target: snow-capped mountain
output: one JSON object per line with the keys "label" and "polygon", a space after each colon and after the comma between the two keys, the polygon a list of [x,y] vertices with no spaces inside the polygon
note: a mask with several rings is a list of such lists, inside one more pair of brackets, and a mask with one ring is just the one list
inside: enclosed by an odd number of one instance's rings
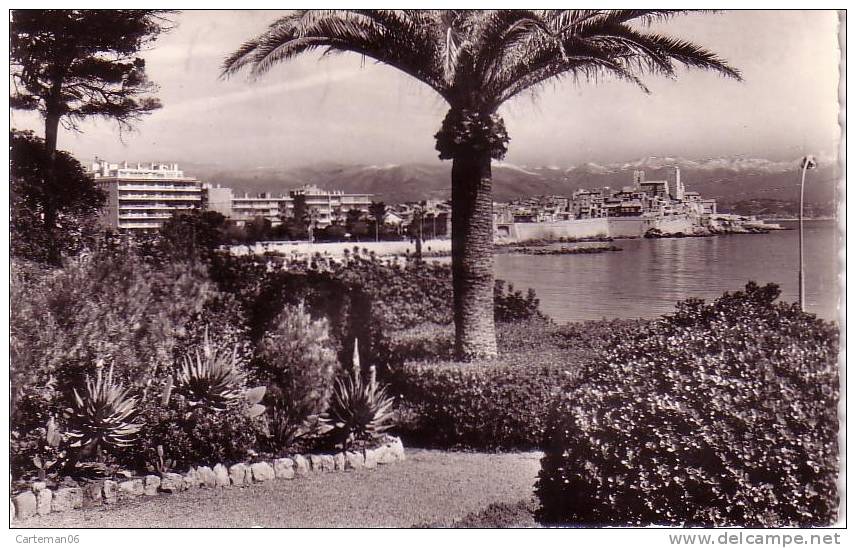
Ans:
{"label": "snow-capped mountain", "polygon": [[[499,162],[493,163],[494,197],[496,201],[507,201],[526,196],[554,194],[570,196],[578,188],[619,187],[631,185],[634,170],[644,170],[648,180],[667,178],[671,167],[678,166],[687,189],[699,192],[702,196],[716,199],[725,209],[760,200],[774,200],[784,208],[798,200],[799,160],[781,161],[744,157],[693,159],[673,157],[647,157],[629,161],[604,164],[590,162],[576,166],[533,166]],[[426,164],[346,165],[332,163],[299,168],[269,167],[250,169],[234,169],[217,165],[183,165],[187,173],[203,180],[249,192],[283,192],[304,184],[314,184],[323,188],[355,193],[370,193],[389,204],[427,199],[447,199],[450,195],[450,162]],[[806,192],[807,202],[830,209],[834,208],[840,169],[829,158],[819,158],[818,167],[807,179]]]}

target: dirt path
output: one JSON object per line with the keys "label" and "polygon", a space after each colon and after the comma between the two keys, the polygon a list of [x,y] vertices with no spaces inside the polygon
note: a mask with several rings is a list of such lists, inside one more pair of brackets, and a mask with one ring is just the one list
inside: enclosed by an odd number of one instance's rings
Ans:
{"label": "dirt path", "polygon": [[295,480],[278,480],[245,488],[212,490],[203,489],[124,502],[116,506],[74,511],[34,518],[14,523],[15,528],[132,528],[253,527],[407,527],[423,523],[449,524],[471,512],[477,512],[494,502],[516,502],[530,497],[539,467],[539,453],[498,454],[456,453],[422,450],[407,450],[407,461],[371,470],[321,474]]}

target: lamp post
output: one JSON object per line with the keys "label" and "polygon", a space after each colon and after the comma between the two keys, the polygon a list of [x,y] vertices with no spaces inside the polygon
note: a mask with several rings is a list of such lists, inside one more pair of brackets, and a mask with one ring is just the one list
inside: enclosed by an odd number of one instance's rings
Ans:
{"label": "lamp post", "polygon": [[804,251],[803,221],[804,199],[804,188],[806,172],[809,169],[814,169],[817,165],[814,156],[809,155],[802,158],[801,163],[800,205],[799,208],[799,267],[798,280],[799,302],[801,311],[805,311]]}

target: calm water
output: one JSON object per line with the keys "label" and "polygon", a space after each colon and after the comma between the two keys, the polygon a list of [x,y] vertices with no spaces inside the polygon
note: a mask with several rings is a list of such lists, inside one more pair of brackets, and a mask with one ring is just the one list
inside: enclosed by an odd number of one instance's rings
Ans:
{"label": "calm water", "polygon": [[[750,279],[762,284],[772,282],[779,284],[782,290],[780,300],[797,302],[798,231],[789,230],[760,234],[734,235],[696,238],[646,240],[618,240],[614,243],[623,251],[588,255],[541,256],[519,255],[495,255],[496,276],[512,283],[518,289],[534,288],[540,300],[542,310],[558,322],[611,318],[651,318],[673,311],[677,301],[691,297],[713,299],[724,292],[742,289]],[[807,221],[805,233],[806,309],[828,320],[838,319],[839,287],[839,239],[835,221]],[[780,222],[781,226],[796,227],[795,222]]]}

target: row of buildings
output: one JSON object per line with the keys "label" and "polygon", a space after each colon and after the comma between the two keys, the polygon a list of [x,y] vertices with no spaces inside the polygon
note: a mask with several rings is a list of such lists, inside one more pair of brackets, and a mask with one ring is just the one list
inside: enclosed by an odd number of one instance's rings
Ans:
{"label": "row of buildings", "polygon": [[[283,194],[263,193],[253,195],[236,193],[230,188],[203,182],[187,175],[174,163],[133,164],[113,164],[97,159],[91,166],[92,177],[107,191],[108,199],[103,215],[107,225],[121,232],[152,232],[158,230],[176,211],[207,210],[219,212],[233,223],[240,226],[260,217],[269,220],[274,227],[294,214],[295,197],[304,196],[314,227],[325,228],[354,209],[367,213],[374,197],[370,194],[353,194],[306,185]],[[716,200],[701,198],[698,193],[685,190],[678,167],[674,167],[665,180],[646,180],[644,171],[634,171],[632,185],[615,190],[609,188],[576,190],[571,196],[540,196],[505,204],[494,204],[494,229],[521,223],[570,223],[587,220],[678,219],[698,220],[716,214]],[[427,237],[448,237],[451,231],[451,212],[448,202],[430,201],[412,204],[401,204],[388,207],[385,223],[402,228],[420,219],[418,232]]]}
{"label": "row of buildings", "polygon": [[697,217],[716,214],[716,201],[712,199],[703,199],[697,192],[687,191],[682,181],[679,167],[673,167],[665,180],[646,180],[644,171],[638,170],[633,173],[633,184],[617,190],[606,187],[595,189],[577,189],[571,197],[559,196],[541,196],[499,205],[495,209],[496,223],[537,223],[606,218],[634,218],[647,217],[666,218],[676,216],[688,216]]}
{"label": "row of buildings", "polygon": [[348,194],[341,191],[329,191],[310,185],[291,190],[286,194],[261,193],[254,195],[236,193],[230,188],[203,182],[193,177],[186,176],[176,163],[130,164],[126,163],[116,164],[96,159],[91,165],[91,175],[107,192],[107,202],[102,215],[107,225],[122,232],[152,232],[158,230],[176,211],[209,210],[219,212],[236,224],[241,225],[258,217],[263,217],[275,225],[293,214],[295,196],[303,194],[315,225],[320,228],[330,225],[336,216],[352,209],[367,211],[372,201],[371,194]]}

